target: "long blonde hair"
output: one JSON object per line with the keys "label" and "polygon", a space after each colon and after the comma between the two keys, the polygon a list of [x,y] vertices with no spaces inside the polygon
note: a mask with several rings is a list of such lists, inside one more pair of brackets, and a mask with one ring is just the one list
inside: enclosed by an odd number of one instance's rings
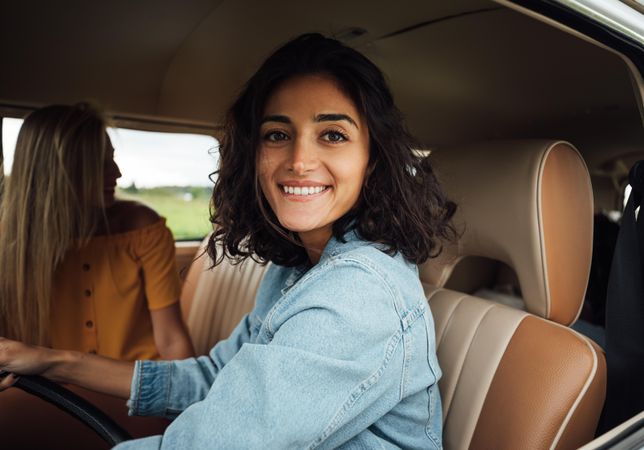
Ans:
{"label": "long blonde hair", "polygon": [[85,103],[72,106],[53,105],[34,111],[25,119],[18,136],[11,174],[6,179],[0,206],[0,335],[30,343],[48,345],[51,301],[54,272],[72,246],[81,245],[94,233],[99,217],[104,217],[103,182],[104,159],[107,142],[105,121],[97,111]]}

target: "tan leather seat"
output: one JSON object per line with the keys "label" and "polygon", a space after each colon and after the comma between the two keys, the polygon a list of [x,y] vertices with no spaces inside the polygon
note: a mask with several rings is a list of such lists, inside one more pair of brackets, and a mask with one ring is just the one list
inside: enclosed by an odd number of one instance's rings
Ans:
{"label": "tan leather seat", "polygon": [[[523,141],[487,144],[437,153],[431,156],[439,176],[449,195],[460,205],[456,220],[463,233],[458,245],[447,248],[442,256],[421,268],[421,277],[435,318],[439,359],[444,374],[439,384],[443,401],[445,449],[573,449],[592,439],[602,405],[605,391],[605,365],[603,355],[586,339],[565,326],[574,321],[581,307],[590,264],[592,224],[592,196],[587,170],[577,151],[567,143],[546,141]],[[249,260],[241,267],[224,263],[210,271],[208,258],[203,256],[191,267],[182,299],[189,329],[199,353],[204,353],[219,340],[226,337],[235,325],[253,306],[255,292],[265,268]],[[442,288],[458,259],[472,255],[499,260],[515,270],[520,282],[528,312],[516,310],[493,302]]]}
{"label": "tan leather seat", "polygon": [[[444,372],[440,385],[443,403],[444,445],[447,449],[574,449],[593,438],[605,394],[605,363],[603,355],[589,340],[566,327],[576,319],[582,304],[590,265],[592,238],[592,193],[586,167],[580,155],[569,143],[551,141],[515,141],[489,143],[437,152],[431,157],[438,177],[451,198],[460,205],[455,221],[463,234],[457,245],[446,248],[442,255],[421,268],[421,276],[436,323],[438,357]],[[442,288],[457,262],[466,256],[480,256],[500,261],[512,267],[518,276],[527,312]]]}
{"label": "tan leather seat", "polygon": [[182,291],[181,300],[182,312],[188,328],[197,355],[205,354],[219,341],[228,337],[246,313],[250,312],[254,305],[256,292],[267,266],[248,260],[238,265],[233,265],[227,259],[211,270],[211,260],[204,251],[209,238],[206,237],[197,253],[197,257],[190,267]]}

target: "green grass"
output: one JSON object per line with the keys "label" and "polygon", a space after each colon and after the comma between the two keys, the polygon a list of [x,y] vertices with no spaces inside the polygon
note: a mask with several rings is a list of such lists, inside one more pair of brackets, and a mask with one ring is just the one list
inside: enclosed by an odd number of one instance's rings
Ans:
{"label": "green grass", "polygon": [[193,187],[162,187],[146,189],[138,189],[134,186],[126,189],[117,189],[117,194],[119,198],[135,200],[143,203],[154,209],[157,213],[166,218],[168,227],[172,230],[175,240],[201,239],[213,229],[209,221],[209,201],[211,192],[209,188]]}

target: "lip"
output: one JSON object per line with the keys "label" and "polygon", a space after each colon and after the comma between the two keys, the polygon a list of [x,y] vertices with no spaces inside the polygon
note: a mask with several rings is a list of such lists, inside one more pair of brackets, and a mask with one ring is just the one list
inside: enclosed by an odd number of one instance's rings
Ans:
{"label": "lip", "polygon": [[323,183],[317,181],[311,180],[285,180],[283,181],[278,181],[277,184],[281,186],[286,185],[286,186],[301,187],[307,187],[330,186],[329,184]]}

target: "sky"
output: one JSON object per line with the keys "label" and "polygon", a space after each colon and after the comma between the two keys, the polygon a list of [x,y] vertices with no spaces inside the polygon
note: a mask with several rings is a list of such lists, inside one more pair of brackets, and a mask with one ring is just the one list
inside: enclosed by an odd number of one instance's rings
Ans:
{"label": "sky", "polygon": [[[137,187],[176,186],[213,186],[207,175],[215,170],[218,161],[217,148],[217,141],[211,136],[188,134],[150,132],[125,129],[109,129],[108,133],[115,149],[115,159],[123,175],[118,181],[118,185],[122,187],[130,186],[134,182]],[[17,136],[23,120],[4,118],[2,134],[5,175],[10,172]]]}

